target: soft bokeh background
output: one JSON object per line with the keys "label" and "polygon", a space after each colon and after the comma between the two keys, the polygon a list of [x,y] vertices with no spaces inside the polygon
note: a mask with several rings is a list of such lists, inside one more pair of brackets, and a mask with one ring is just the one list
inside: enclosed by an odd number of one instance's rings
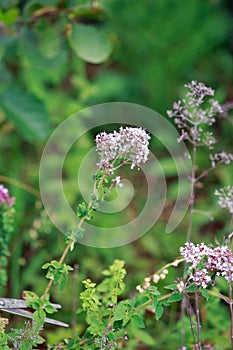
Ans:
{"label": "soft bokeh background", "polygon": [[[10,188],[11,194],[15,196],[17,213],[15,229],[10,248],[11,254],[8,267],[9,279],[7,287],[1,294],[10,297],[20,297],[22,290],[27,289],[42,293],[46,284],[41,267],[43,263],[59,256],[64,246],[63,236],[52,224],[44,211],[40,200],[38,176],[40,160],[46,141],[54,129],[70,115],[86,107],[105,102],[119,101],[136,103],[152,108],[166,117],[166,110],[170,109],[174,101],[184,94],[183,85],[192,80],[202,81],[216,90],[216,96],[220,103],[233,100],[233,71],[232,2],[220,0],[145,0],[108,0],[104,1],[68,0],[1,0],[0,11],[0,181]],[[78,304],[78,294],[81,289],[81,280],[88,277],[97,281],[101,279],[101,271],[116,258],[126,260],[127,278],[127,292],[129,296],[134,293],[136,285],[141,283],[143,278],[179,255],[179,246],[185,242],[186,232],[186,220],[170,235],[164,232],[170,208],[176,197],[176,171],[163,146],[152,140],[152,150],[163,165],[168,181],[168,194],[166,207],[159,221],[144,237],[126,246],[110,249],[98,249],[85,246],[78,247],[69,255],[68,262],[79,270],[70,278],[70,282],[62,295],[54,289],[53,297],[63,305],[64,313],[60,318],[70,322],[72,305]],[[208,216],[195,216],[193,240],[209,242],[221,237],[228,232],[225,223],[228,217],[215,207],[214,188],[232,183],[232,166],[222,166],[200,187],[198,208],[211,211],[216,221],[210,222]],[[150,314],[147,321],[150,338],[138,333],[137,344],[129,342],[129,349],[173,349],[178,347],[177,314],[175,309],[157,324]],[[96,129],[82,137],[79,145],[71,150],[64,166],[64,188],[71,204],[74,208],[81,198],[77,185],[75,171],[88,150],[92,148]],[[226,311],[223,306],[220,313],[216,311],[218,304],[214,303],[205,307],[204,323],[210,330],[205,335],[207,340],[214,336],[219,349],[225,349]],[[218,121],[214,127],[219,143],[218,149],[233,152],[232,138],[233,120],[230,116]],[[96,214],[95,224],[109,226],[124,221],[126,213],[116,216]],[[146,191],[140,195],[141,201],[133,202],[127,209],[130,217],[144,202]],[[70,331],[56,330],[47,335],[51,342],[68,335]],[[133,172],[126,174],[135,185],[136,194],[142,180]],[[199,155],[200,168],[205,168],[208,161],[208,152],[204,150]],[[77,330],[81,333],[85,325],[78,319]],[[169,273],[168,282],[177,275],[177,270]]]}

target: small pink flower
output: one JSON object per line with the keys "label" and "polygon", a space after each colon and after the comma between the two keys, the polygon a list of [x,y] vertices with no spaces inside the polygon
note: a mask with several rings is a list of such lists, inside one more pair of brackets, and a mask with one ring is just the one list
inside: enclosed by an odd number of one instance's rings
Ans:
{"label": "small pink flower", "polygon": [[111,133],[102,132],[96,136],[95,143],[96,141],[96,150],[98,154],[99,158],[97,165],[99,169],[103,169],[109,174],[114,174],[114,167],[120,164],[124,165],[129,164],[131,169],[135,167],[140,168],[140,165],[148,160],[149,150],[149,143],[150,137],[143,128],[139,128],[127,127],[125,128],[121,127],[119,132],[115,131]]}
{"label": "small pink flower", "polygon": [[0,205],[5,203],[9,208],[13,205],[14,205],[15,201],[15,198],[14,197],[10,197],[9,192],[9,190],[1,184],[0,185]]}

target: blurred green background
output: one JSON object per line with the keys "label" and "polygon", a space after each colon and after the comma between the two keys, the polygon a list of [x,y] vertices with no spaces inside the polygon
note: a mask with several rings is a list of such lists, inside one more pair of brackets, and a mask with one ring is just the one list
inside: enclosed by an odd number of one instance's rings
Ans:
{"label": "blurred green background", "polygon": [[[17,212],[15,230],[10,246],[11,254],[8,267],[9,280],[6,289],[0,293],[9,297],[20,297],[22,291],[27,288],[41,294],[47,284],[40,266],[47,261],[59,257],[64,247],[63,236],[49,220],[40,201],[38,176],[40,160],[45,144],[53,130],[70,115],[86,107],[106,102],[118,101],[135,103],[152,108],[166,117],[166,110],[171,109],[172,103],[185,93],[183,85],[192,80],[202,81],[216,90],[216,98],[222,103],[233,100],[233,37],[232,2],[217,0],[102,0],[98,1],[74,0],[1,0],[0,11],[0,182],[10,187],[11,194],[15,196]],[[78,245],[69,256],[68,262],[77,268],[63,294],[58,293],[54,287],[54,298],[63,305],[63,320],[70,322],[72,316],[70,310],[79,303],[78,298],[82,279],[89,277],[97,281],[101,279],[101,271],[116,258],[126,260],[128,295],[133,295],[137,284],[141,283],[145,277],[179,255],[179,246],[184,244],[186,235],[186,220],[170,235],[164,232],[171,206],[176,198],[176,171],[163,146],[152,140],[151,148],[163,166],[168,180],[168,193],[166,207],[160,219],[151,230],[140,239],[126,246],[109,249],[99,249]],[[207,216],[195,216],[193,240],[210,242],[227,234],[225,223],[228,217],[215,207],[214,188],[232,183],[232,166],[221,166],[198,193],[198,209],[211,211],[216,221],[210,222]],[[153,338],[142,340],[138,334],[137,345],[132,342],[128,349],[173,349],[178,347],[179,337],[177,330],[177,311],[175,309],[158,323],[148,314],[148,329]],[[75,170],[94,143],[95,130],[83,136],[79,145],[71,150],[64,166],[64,187],[69,202],[74,208],[81,197],[76,184]],[[214,301],[211,306],[206,307],[205,324],[211,329],[218,323],[217,349],[227,349],[225,343],[225,308],[219,315]],[[230,116],[217,121],[214,131],[220,141],[217,149],[233,152],[232,137],[233,120]],[[95,224],[110,226],[124,221],[126,212],[116,216],[96,214]],[[127,210],[130,218],[143,205],[147,189],[140,195],[141,201],[133,201]],[[135,172],[124,173],[135,185],[135,191],[139,190],[142,180]],[[70,331],[57,330],[48,335],[51,342],[68,335]],[[200,169],[205,168],[208,161],[208,151],[202,150],[198,158]],[[85,326],[79,319],[76,327],[80,333]],[[169,273],[168,282],[173,280],[178,271]],[[211,339],[211,333],[207,332],[206,339]]]}

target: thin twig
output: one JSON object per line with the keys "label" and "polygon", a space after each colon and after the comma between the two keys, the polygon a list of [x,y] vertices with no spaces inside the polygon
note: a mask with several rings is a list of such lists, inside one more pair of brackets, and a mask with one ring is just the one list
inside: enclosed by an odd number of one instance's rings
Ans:
{"label": "thin twig", "polygon": [[80,265],[76,264],[74,266],[74,271],[72,276],[73,278],[73,292],[72,309],[72,318],[71,323],[72,331],[74,332],[76,328],[77,324],[76,309],[77,311],[77,286],[78,272],[79,266]]}
{"label": "thin twig", "polygon": [[41,199],[40,192],[31,186],[21,182],[21,181],[16,180],[5,176],[4,175],[0,175],[0,181],[2,181],[10,184],[20,188],[30,193],[34,196],[39,199]]}
{"label": "thin twig", "polygon": [[197,290],[195,292],[195,307],[196,315],[197,325],[197,329],[198,345],[197,343],[198,347],[198,350],[201,350],[201,324],[200,317],[199,302],[199,298]]}

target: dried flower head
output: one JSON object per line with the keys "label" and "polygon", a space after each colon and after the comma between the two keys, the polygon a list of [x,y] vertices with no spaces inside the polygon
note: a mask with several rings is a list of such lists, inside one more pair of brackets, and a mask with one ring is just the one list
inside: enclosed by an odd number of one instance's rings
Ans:
{"label": "dried flower head", "polygon": [[[185,87],[190,90],[186,93],[186,98],[178,101],[173,104],[173,110],[168,111],[167,113],[170,118],[174,118],[174,121],[181,130],[181,135],[178,139],[179,143],[182,140],[187,140],[196,145],[197,146],[201,146],[206,145],[211,149],[216,142],[215,138],[213,136],[212,132],[205,131],[206,125],[212,125],[215,121],[215,114],[223,112],[219,104],[216,100],[208,98],[206,102],[206,96],[214,96],[214,90],[200,82],[193,81],[189,84],[185,85]],[[205,102],[209,103],[207,107],[203,109],[201,107]]]}
{"label": "dried flower head", "polygon": [[127,127],[125,128],[121,127],[119,132],[115,131],[111,133],[102,132],[96,136],[95,143],[96,141],[96,150],[99,156],[99,161],[97,164],[98,168],[105,170],[109,174],[113,174],[116,167],[120,164],[125,165],[130,164],[132,170],[135,166],[140,168],[141,164],[146,162],[148,158],[149,152],[149,143],[150,137],[143,128],[139,128]]}
{"label": "dried flower head", "polygon": [[218,201],[218,205],[223,208],[227,208],[232,215],[233,213],[233,186],[225,186],[225,187],[218,189],[220,190],[215,190],[215,196],[216,194],[219,198]]}
{"label": "dried flower head", "polygon": [[15,202],[15,198],[14,197],[10,197],[9,192],[10,191],[1,184],[0,185],[0,205],[5,204],[10,208]]}

